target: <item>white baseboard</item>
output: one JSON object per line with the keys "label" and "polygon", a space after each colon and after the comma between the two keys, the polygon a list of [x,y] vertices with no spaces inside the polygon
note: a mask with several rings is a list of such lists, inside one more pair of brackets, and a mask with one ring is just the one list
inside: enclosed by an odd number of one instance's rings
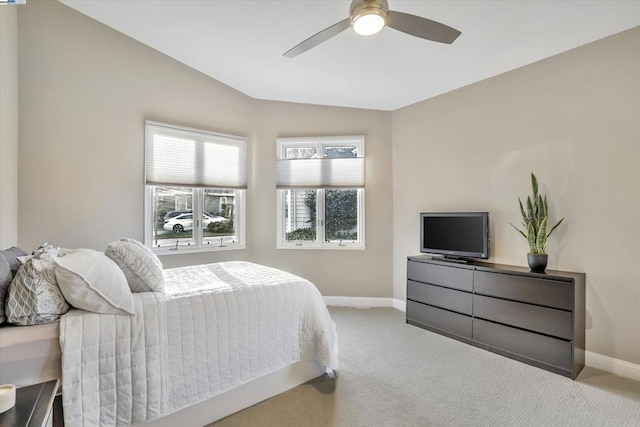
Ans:
{"label": "white baseboard", "polygon": [[354,297],[332,296],[325,296],[324,299],[325,303],[329,306],[364,308],[377,307],[392,307],[402,311],[406,311],[406,302],[398,299],[392,298],[370,297]]}
{"label": "white baseboard", "polygon": [[640,381],[640,365],[596,353],[585,351],[585,365],[591,367],[638,381]]}
{"label": "white baseboard", "polygon": [[403,312],[406,312],[406,300],[402,300],[395,298],[393,300],[393,307]]}
{"label": "white baseboard", "polygon": [[[589,351],[585,351],[585,365],[620,376],[638,381],[640,381],[640,365],[625,361],[613,358]],[[406,301],[394,298],[364,297],[356,297],[324,296],[325,303],[329,306],[352,307],[358,308],[381,307],[392,307],[401,311],[406,312]]]}

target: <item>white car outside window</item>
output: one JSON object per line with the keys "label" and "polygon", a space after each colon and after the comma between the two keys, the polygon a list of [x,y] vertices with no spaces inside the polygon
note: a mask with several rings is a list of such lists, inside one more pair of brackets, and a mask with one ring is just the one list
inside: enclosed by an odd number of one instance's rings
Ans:
{"label": "white car outside window", "polygon": [[[188,213],[179,215],[164,221],[164,225],[163,226],[164,230],[171,231],[178,233],[188,230],[193,230],[193,213]],[[227,219],[223,217],[219,216],[211,216],[207,214],[203,214],[203,226],[206,228],[210,223],[227,221]]]}

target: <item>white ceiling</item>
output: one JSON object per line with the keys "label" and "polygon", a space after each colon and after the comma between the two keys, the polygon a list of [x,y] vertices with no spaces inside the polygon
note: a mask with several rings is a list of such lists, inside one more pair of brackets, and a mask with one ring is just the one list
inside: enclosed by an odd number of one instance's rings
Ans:
{"label": "white ceiling", "polygon": [[441,22],[462,31],[462,35],[451,45],[430,42],[387,28],[377,35],[366,37],[358,36],[350,29],[293,59],[282,57],[283,53],[308,37],[348,16],[350,0],[289,1],[251,0],[59,0],[65,4],[151,47],[254,98],[316,104],[385,110],[394,110],[545,58],[633,27],[640,25],[640,1],[582,1],[574,0],[536,1],[532,0],[472,1],[389,0],[389,9],[417,15]]}

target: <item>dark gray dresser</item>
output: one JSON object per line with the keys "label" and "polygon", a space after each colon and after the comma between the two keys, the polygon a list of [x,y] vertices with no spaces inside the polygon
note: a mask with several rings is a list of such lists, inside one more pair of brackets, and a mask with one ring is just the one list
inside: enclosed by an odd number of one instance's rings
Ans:
{"label": "dark gray dresser", "polygon": [[533,273],[524,267],[484,263],[460,264],[433,259],[429,256],[414,256],[407,259],[407,297],[406,322],[523,362],[575,379],[584,366],[585,330],[585,274],[548,270],[544,273]]}

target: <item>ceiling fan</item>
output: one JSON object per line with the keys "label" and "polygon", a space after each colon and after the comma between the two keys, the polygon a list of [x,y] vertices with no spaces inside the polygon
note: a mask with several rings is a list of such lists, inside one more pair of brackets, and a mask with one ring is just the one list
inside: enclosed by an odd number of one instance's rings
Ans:
{"label": "ceiling fan", "polygon": [[380,31],[385,25],[402,32],[425,39],[442,43],[450,44],[454,42],[461,32],[453,28],[438,22],[414,15],[389,10],[388,0],[353,0],[350,6],[349,17],[325,29],[310,37],[283,54],[283,56],[292,58],[318,45],[343,31],[351,26],[355,32],[361,35],[371,35]]}

